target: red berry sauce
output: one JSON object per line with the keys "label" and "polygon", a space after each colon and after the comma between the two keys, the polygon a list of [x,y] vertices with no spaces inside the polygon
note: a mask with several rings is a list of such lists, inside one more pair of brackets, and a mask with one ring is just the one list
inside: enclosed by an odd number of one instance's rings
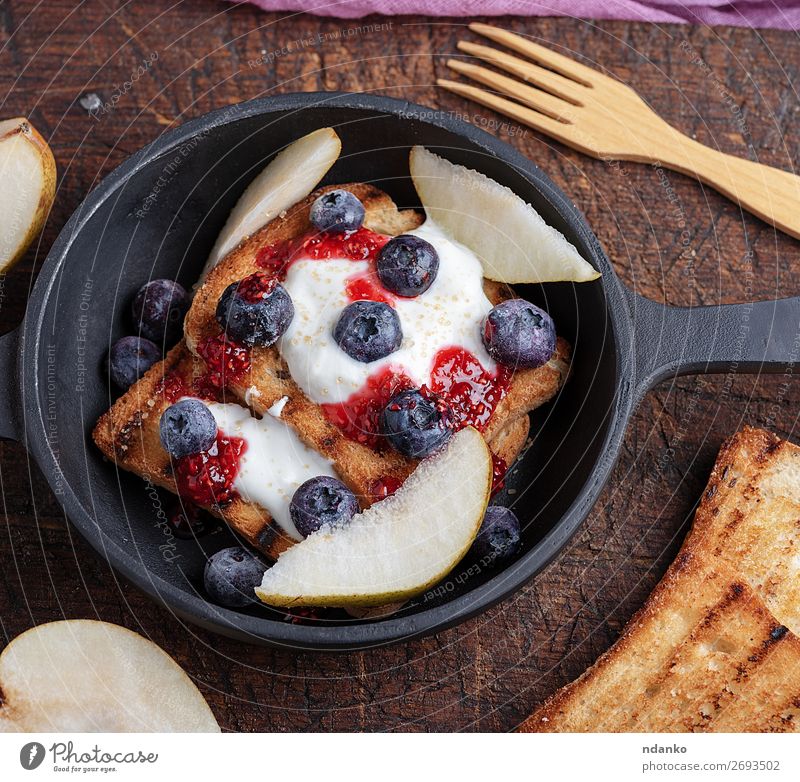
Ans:
{"label": "red berry sauce", "polygon": [[387,475],[380,478],[372,483],[370,487],[370,496],[373,502],[377,502],[388,497],[393,495],[401,486],[403,482],[395,478]]}
{"label": "red berry sauce", "polygon": [[202,393],[214,399],[227,383],[241,383],[251,368],[250,352],[246,347],[227,339],[224,334],[204,338],[197,346],[197,353],[204,361],[206,365],[206,372],[195,381],[195,387]]}
{"label": "red berry sauce", "polygon": [[288,266],[292,260],[293,246],[291,242],[283,240],[265,245],[259,249],[256,258],[256,265],[270,274],[280,280],[284,279]]}
{"label": "red berry sauce", "polygon": [[430,390],[446,398],[453,411],[455,428],[459,429],[470,426],[483,430],[499,402],[506,394],[513,373],[508,369],[499,365],[497,372],[493,374],[486,371],[472,353],[460,347],[449,347],[439,351],[435,357],[431,375]]}
{"label": "red berry sauce", "polygon": [[502,458],[493,453],[492,455],[493,477],[492,482],[491,495],[493,496],[504,488],[506,475],[508,470],[508,466]]}
{"label": "red berry sauce", "polygon": [[355,261],[362,260],[375,261],[379,252],[391,237],[373,232],[365,228],[361,228],[356,231],[347,235],[343,242],[344,251],[347,257]]}
{"label": "red berry sauce", "polygon": [[154,396],[163,396],[166,402],[171,405],[182,397],[187,395],[187,387],[182,377],[174,372],[168,372],[160,380],[154,390]]}
{"label": "red berry sauce", "polygon": [[206,451],[176,460],[175,475],[178,491],[181,497],[201,506],[210,507],[221,507],[229,503],[238,496],[233,484],[238,473],[240,456],[246,449],[246,442],[243,438],[222,436]]}
{"label": "red berry sauce", "polygon": [[280,241],[263,246],[258,252],[256,259],[256,265],[279,280],[284,279],[291,265],[301,260],[327,260],[333,258],[342,258],[354,261],[369,261],[374,263],[378,253],[391,237],[376,233],[365,228],[359,228],[357,231],[342,233],[310,232],[293,241]]}
{"label": "red berry sauce", "polygon": [[[453,413],[452,424],[455,431],[468,426],[484,429],[497,405],[507,392],[512,372],[500,366],[495,374],[487,372],[470,352],[462,348],[450,347],[438,352],[434,361],[430,384],[423,387],[447,401]],[[349,438],[374,448],[380,445],[379,426],[380,414],[392,396],[399,391],[415,387],[413,382],[401,370],[385,367],[368,378],[365,387],[351,395],[344,403],[322,404],[326,416]]]}
{"label": "red berry sauce", "polygon": [[364,388],[354,393],[344,403],[331,403],[322,405],[323,410],[329,420],[337,426],[348,438],[375,448],[380,444],[379,427],[379,416],[391,397],[397,392],[414,387],[413,383],[405,374],[390,367],[385,367],[369,377]]}
{"label": "red berry sauce", "polygon": [[240,298],[249,303],[253,304],[258,302],[270,294],[278,283],[278,280],[275,275],[265,272],[256,272],[240,280],[238,284],[236,291]]}
{"label": "red berry sauce", "polygon": [[362,227],[355,231],[343,233],[330,233],[326,232],[309,234],[299,240],[298,252],[294,260],[298,260],[304,257],[316,260],[324,260],[334,258],[345,258],[355,261],[361,261],[374,260],[382,247],[389,241],[390,237],[379,234]]}
{"label": "red berry sauce", "polygon": [[395,306],[395,297],[388,291],[383,286],[374,271],[370,270],[362,274],[356,275],[348,279],[346,285],[346,293],[351,302],[362,300],[367,300],[385,303],[391,306]]}

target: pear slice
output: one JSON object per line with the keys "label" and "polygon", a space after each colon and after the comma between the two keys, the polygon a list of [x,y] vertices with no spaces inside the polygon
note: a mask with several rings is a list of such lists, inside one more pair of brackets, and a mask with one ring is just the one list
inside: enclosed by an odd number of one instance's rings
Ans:
{"label": "pear slice", "polygon": [[56,176],[56,165],[51,149],[43,138],[24,117],[0,121],[0,274],[15,264],[40,232],[52,206],[55,194]]}
{"label": "pear slice", "polygon": [[220,732],[217,722],[198,689],[176,662],[156,645],[130,630],[109,623],[87,620],[69,620],[44,624],[22,633],[0,653],[0,731],[49,732]]}
{"label": "pear slice", "polygon": [[204,268],[203,277],[225,256],[244,240],[280,214],[310,194],[316,187],[337,159],[341,151],[341,140],[332,128],[321,128],[295,141],[282,150],[249,185],[236,204],[217,239]]}
{"label": "pear slice", "polygon": [[346,526],[314,533],[282,554],[272,568],[267,571],[256,593],[263,602],[276,606],[309,606],[330,607],[379,606],[407,599],[422,592],[443,578],[466,553],[478,532],[490,495],[492,475],[492,459],[483,437],[473,428],[466,428],[455,434],[445,449],[420,463],[396,493],[354,517]]}
{"label": "pear slice", "polygon": [[510,284],[562,281],[583,282],[597,279],[600,275],[559,231],[548,225],[535,209],[509,189],[477,171],[449,162],[421,146],[414,146],[410,154],[411,176],[428,218],[433,220],[452,238],[472,250],[481,259],[485,278]]}

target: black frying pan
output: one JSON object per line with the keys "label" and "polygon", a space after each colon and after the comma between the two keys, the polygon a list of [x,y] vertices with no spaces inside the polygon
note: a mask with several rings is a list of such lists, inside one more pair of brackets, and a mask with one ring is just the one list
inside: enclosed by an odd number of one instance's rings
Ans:
{"label": "black frying pan", "polygon": [[[576,208],[545,174],[511,147],[468,124],[415,105],[385,97],[320,93],[261,99],[208,114],[164,135],[117,168],[83,202],[58,237],[39,275],[21,327],[0,339],[0,435],[24,442],[75,525],[111,565],[181,617],[228,636],[279,645],[322,649],[364,647],[440,630],[468,618],[518,589],[554,557],[593,507],[618,455],[626,424],[643,394],[662,378],[684,373],[781,371],[798,352],[800,299],[687,309],[664,306],[634,295],[620,283],[598,242]],[[515,508],[525,527],[522,551],[502,572],[457,569],[448,580],[389,619],[288,624],[279,612],[260,606],[237,613],[208,603],[202,595],[202,569],[208,552],[231,543],[225,531],[200,540],[171,540],[158,497],[141,482],[102,459],[90,440],[90,429],[114,397],[102,364],[110,343],[132,329],[125,319],[131,295],[149,278],[172,277],[191,287],[229,211],[245,187],[277,150],[321,125],[335,127],[343,140],[343,154],[325,181],[366,181],[385,189],[402,207],[418,205],[408,174],[409,147],[419,142],[510,187],[562,231],[603,274],[601,282],[520,287],[521,294],[547,307],[560,331],[574,346],[574,371],[558,400],[535,414],[536,438],[513,479]]]}

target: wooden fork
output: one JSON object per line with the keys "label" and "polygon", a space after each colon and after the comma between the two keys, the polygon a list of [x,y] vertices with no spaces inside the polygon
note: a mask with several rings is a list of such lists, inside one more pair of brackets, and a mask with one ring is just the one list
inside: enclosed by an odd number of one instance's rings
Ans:
{"label": "wooden fork", "polygon": [[523,59],[493,48],[464,41],[458,43],[459,50],[517,77],[513,79],[474,63],[450,59],[447,64],[454,71],[491,88],[491,92],[466,84],[445,79],[436,80],[443,88],[495,110],[589,155],[606,160],[625,160],[658,164],[696,178],[716,189],[744,208],[793,237],[800,238],[800,177],[785,171],[717,151],[689,138],[663,120],[629,87],[614,79],[520,36],[486,24],[471,23],[470,30],[527,57]]}

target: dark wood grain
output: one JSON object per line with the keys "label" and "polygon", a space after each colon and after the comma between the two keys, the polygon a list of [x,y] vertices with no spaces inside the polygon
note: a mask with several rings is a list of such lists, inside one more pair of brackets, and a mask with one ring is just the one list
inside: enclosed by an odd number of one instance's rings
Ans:
{"label": "dark wood grain", "polygon": [[[781,394],[782,378],[741,376],[726,390],[721,377],[693,377],[662,385],[648,395],[627,432],[622,457],[600,502],[564,553],[526,589],[483,616],[438,636],[375,651],[342,655],[277,652],[231,642],[183,625],[115,576],[66,523],[61,508],[20,444],[0,442],[0,463],[5,519],[0,535],[0,626],[6,641],[34,624],[64,617],[96,617],[135,628],[160,644],[196,679],[226,730],[510,730],[543,698],[584,670],[612,641],[655,584],[678,548],[721,440],[745,422],[770,425],[780,435],[793,436],[800,407],[800,387],[794,382]],[[86,192],[130,153],[186,119],[224,105],[275,92],[328,89],[376,91],[463,114],[479,124],[503,123],[500,117],[435,89],[434,82],[465,29],[462,20],[380,19],[346,22],[298,16],[287,19],[209,0],[132,2],[4,0],[0,5],[0,116],[27,115],[51,142],[61,175],[56,205],[39,243],[3,282],[0,319],[7,330],[21,320],[30,283],[55,236]],[[731,302],[800,292],[799,245],[683,176],[633,164],[616,165],[592,160],[530,131],[505,123],[495,132],[539,164],[582,208],[623,280],[647,296],[677,304]],[[535,34],[630,83],[669,121],[711,146],[787,168],[800,152],[795,84],[800,67],[793,33],[545,19],[504,19],[502,25]],[[90,91],[116,107],[94,120],[77,100]],[[159,55],[153,67],[127,90],[124,83],[151,52]],[[383,24],[382,28],[343,35],[342,29]],[[753,279],[745,275],[747,253],[752,253]]]}

